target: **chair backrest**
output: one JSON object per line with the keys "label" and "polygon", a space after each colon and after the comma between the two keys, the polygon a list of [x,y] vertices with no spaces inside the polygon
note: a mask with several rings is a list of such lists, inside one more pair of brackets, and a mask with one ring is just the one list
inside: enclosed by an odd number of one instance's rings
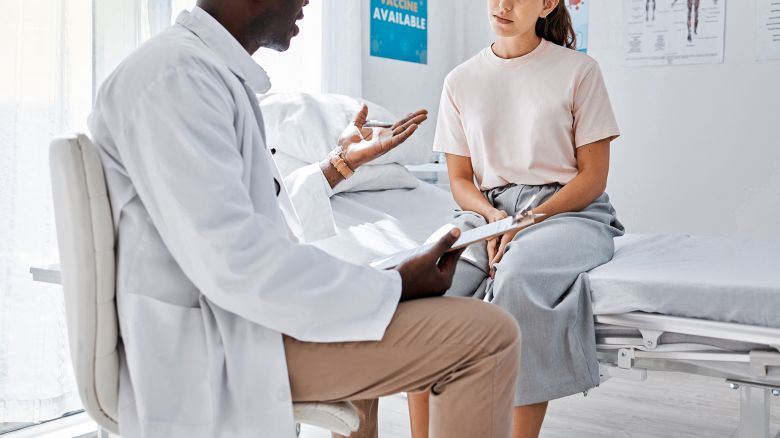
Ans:
{"label": "chair backrest", "polygon": [[119,378],[119,356],[117,348],[119,340],[115,295],[115,256],[114,249],[115,235],[104,173],[96,148],[85,134],[75,134],[56,138],[52,141],[50,149],[50,166],[56,223],[71,356],[80,398],[88,414],[103,428],[113,433],[118,433],[117,411]]}

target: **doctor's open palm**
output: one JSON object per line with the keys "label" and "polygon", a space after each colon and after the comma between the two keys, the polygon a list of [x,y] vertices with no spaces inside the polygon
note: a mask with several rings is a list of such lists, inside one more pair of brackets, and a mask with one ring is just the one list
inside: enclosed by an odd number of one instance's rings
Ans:
{"label": "doctor's open palm", "polygon": [[427,110],[420,110],[410,114],[395,123],[389,128],[368,128],[364,127],[368,118],[368,107],[363,103],[353,120],[342,132],[338,140],[338,144],[342,148],[346,164],[353,170],[377,158],[398,146],[412,136],[420,124],[427,120]]}

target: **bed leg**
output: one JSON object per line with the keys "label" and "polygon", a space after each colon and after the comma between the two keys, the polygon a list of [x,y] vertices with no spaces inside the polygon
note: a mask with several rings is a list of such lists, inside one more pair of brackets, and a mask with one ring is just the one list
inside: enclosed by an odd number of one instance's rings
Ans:
{"label": "bed leg", "polygon": [[770,389],[749,385],[744,383],[728,382],[731,389],[740,389],[740,422],[738,430],[733,435],[734,438],[770,438]]}

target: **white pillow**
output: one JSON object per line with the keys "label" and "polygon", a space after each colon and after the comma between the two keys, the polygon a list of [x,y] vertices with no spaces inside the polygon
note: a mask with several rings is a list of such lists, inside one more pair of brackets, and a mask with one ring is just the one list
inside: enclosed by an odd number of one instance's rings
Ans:
{"label": "white pillow", "polygon": [[[274,93],[263,96],[258,96],[265,123],[267,140],[269,146],[294,158],[309,164],[322,160],[337,144],[337,139],[341,132],[352,120],[362,101],[347,96],[332,94]],[[406,165],[429,163],[431,155],[431,147],[417,133],[404,143],[386,154],[371,162],[371,164],[383,164],[396,163]],[[394,122],[400,118],[378,104],[366,102],[369,108],[369,119]]]}
{"label": "white pillow", "polygon": [[372,191],[396,189],[413,189],[419,187],[419,180],[408,171],[403,165],[392,163],[391,164],[375,165],[368,165],[362,166],[357,169],[352,177],[337,184],[333,189],[334,194],[345,192]]}
{"label": "white pillow", "polygon": [[[358,167],[353,176],[337,185],[333,189],[334,194],[345,192],[369,191],[395,189],[412,189],[418,187],[420,181],[402,165],[394,163],[378,165],[371,164]],[[277,166],[284,177],[308,164],[282,152],[277,152],[274,156]]]}

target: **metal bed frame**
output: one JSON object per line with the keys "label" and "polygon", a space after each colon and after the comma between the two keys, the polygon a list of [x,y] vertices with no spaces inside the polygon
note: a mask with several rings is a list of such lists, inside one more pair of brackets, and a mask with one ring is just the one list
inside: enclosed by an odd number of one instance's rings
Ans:
{"label": "metal bed frame", "polygon": [[[648,371],[669,371],[723,378],[730,388],[740,391],[740,424],[734,436],[740,438],[770,438],[770,396],[780,397],[780,329],[638,312],[624,314],[595,316],[595,323],[638,330],[642,337],[597,336],[597,349],[602,377],[602,382],[612,377],[640,381],[646,380]],[[710,346],[691,343],[681,344],[659,345],[659,339],[665,332],[753,344],[758,344],[762,347],[746,352],[733,352]],[[703,366],[715,362],[747,365],[751,375],[742,375]],[[779,432],[775,438],[780,438]]]}

